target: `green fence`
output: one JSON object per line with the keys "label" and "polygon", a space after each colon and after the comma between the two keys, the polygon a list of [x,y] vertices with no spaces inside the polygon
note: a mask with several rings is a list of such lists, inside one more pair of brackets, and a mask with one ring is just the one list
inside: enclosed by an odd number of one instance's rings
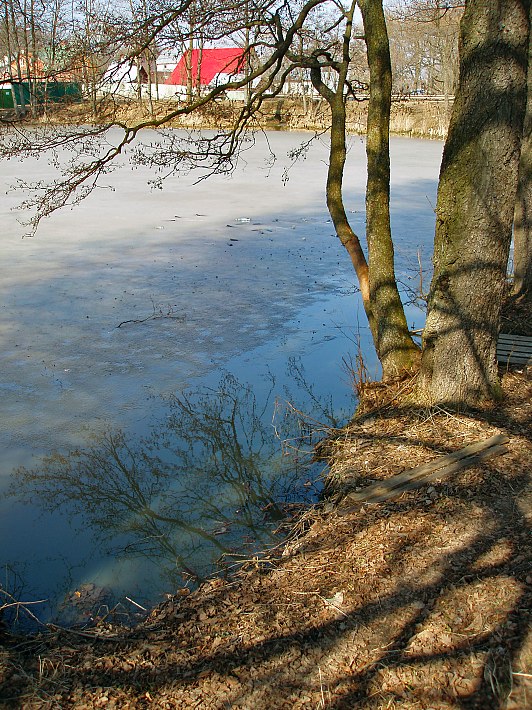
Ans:
{"label": "green fence", "polygon": [[29,82],[14,82],[9,86],[4,85],[0,90],[0,109],[15,109],[14,100],[15,98],[19,107],[29,107],[31,103],[31,93],[32,89],[34,100],[37,105],[43,105],[46,103],[73,103],[81,101],[82,97],[82,91],[81,84],[74,82],[61,82],[39,83],[35,84],[30,88]]}
{"label": "green fence", "polygon": [[15,105],[14,101],[15,99],[18,106],[28,106],[30,103],[30,95],[29,86],[23,83],[13,82],[12,85],[4,86],[0,89],[0,108],[5,109],[13,109]]}

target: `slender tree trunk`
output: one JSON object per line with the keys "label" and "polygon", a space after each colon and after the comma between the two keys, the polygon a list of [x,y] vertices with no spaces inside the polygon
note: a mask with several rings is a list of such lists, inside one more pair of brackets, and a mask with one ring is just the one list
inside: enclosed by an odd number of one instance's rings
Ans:
{"label": "slender tree trunk", "polygon": [[[17,95],[15,88],[12,67],[12,63],[13,59],[12,55],[10,35],[10,20],[8,12],[7,2],[4,8],[5,32],[6,46],[9,70],[9,76],[11,83],[11,93],[13,102],[13,106],[16,119],[20,119],[20,108]],[[13,29],[16,33],[16,28]]]}
{"label": "slender tree trunk", "polygon": [[371,325],[372,319],[370,297],[368,264],[359,239],[351,227],[343,204],[343,180],[346,157],[346,111],[343,90],[349,64],[349,50],[352,28],[352,19],[355,6],[353,1],[348,17],[348,21],[344,36],[344,60],[340,67],[336,91],[332,90],[323,80],[321,67],[318,63],[311,68],[310,75],[313,86],[328,103],[331,110],[331,136],[326,191],[327,204],[337,235],[350,257],[357,276],[365,310]]}
{"label": "slender tree trunk", "polygon": [[199,97],[202,92],[201,75],[201,71],[203,48],[203,39],[200,34],[200,36],[198,39],[198,48],[197,46],[198,53],[198,57],[196,74],[195,81],[195,95]]}
{"label": "slender tree trunk", "polygon": [[38,69],[39,58],[38,54],[36,32],[36,22],[35,5],[34,0],[31,0],[30,6],[31,18],[30,28],[31,34],[31,72],[33,80],[32,88],[32,92],[35,96],[34,110],[35,114],[33,115],[37,115],[40,101],[45,105],[46,97],[45,93],[40,95],[39,89],[43,89],[42,83],[43,77]]}
{"label": "slender tree trunk", "polygon": [[388,34],[381,0],[361,0],[359,4],[362,13],[370,74],[370,97],[368,111],[366,147],[368,168],[368,176],[366,192],[366,233],[368,245],[370,299],[372,316],[370,324],[377,351],[382,364],[384,378],[415,366],[419,359],[419,351],[409,332],[395,277],[394,251],[391,233],[389,204],[390,198],[390,170],[389,137],[392,79]]}
{"label": "slender tree trunk", "polygon": [[429,297],[419,391],[431,401],[457,407],[477,406],[496,397],[500,391],[495,353],[501,307],[504,293],[517,184],[517,174],[526,98],[526,79],[530,0],[468,0],[461,23],[459,83],[441,167],[437,207],[434,255],[434,274]]}
{"label": "slender tree trunk", "polygon": [[[21,57],[23,53],[23,49],[20,41],[19,32],[20,32],[17,24],[13,0],[10,0],[9,5],[11,20],[11,24],[13,31],[13,37],[15,44],[16,57],[15,64],[16,62],[17,78],[19,83],[18,90],[18,96],[21,106],[22,115],[26,113],[26,109],[25,94],[23,84],[24,75],[23,77]],[[10,72],[12,75],[11,65],[10,61]]]}
{"label": "slender tree trunk", "polygon": [[[350,62],[350,46],[354,2],[346,17],[342,60],[337,65],[337,87],[334,91],[323,82],[319,62],[311,70],[311,79],[315,88],[328,103],[331,110],[331,141],[326,193],[328,207],[337,235],[349,254],[357,276],[376,351],[382,366],[383,378],[388,378],[414,366],[418,362],[419,351],[409,333],[395,278],[393,246],[391,238],[389,207],[389,186],[390,174],[389,151],[389,120],[391,100],[391,72],[388,41],[381,0],[364,0],[363,15],[370,28],[366,31],[368,48],[368,61],[372,67],[370,104],[368,120],[368,179],[366,196],[367,232],[369,263],[366,259],[358,237],[349,224],[343,202],[343,178],[346,156],[346,112],[344,91]],[[387,55],[383,65],[379,62],[382,53]]]}
{"label": "slender tree trunk", "polygon": [[191,9],[190,11],[189,26],[188,50],[185,50],[185,62],[187,75],[186,80],[186,89],[187,103],[192,103],[193,95],[193,61],[194,39],[194,22]]}
{"label": "slender tree trunk", "polygon": [[349,255],[357,276],[365,310],[371,325],[373,321],[370,298],[369,271],[367,262],[358,237],[351,228],[345,210],[343,199],[343,177],[346,158],[346,110],[342,95],[330,97],[329,103],[331,108],[331,139],[329,163],[326,190],[327,205],[338,237]]}
{"label": "slender tree trunk", "polygon": [[[249,2],[246,1],[245,5],[246,11],[246,18],[245,39],[244,43],[245,57],[245,61],[244,70],[247,77],[250,74],[251,70],[250,42],[249,13]],[[246,104],[249,104],[251,97],[252,85],[248,82],[245,86],[245,98]]]}
{"label": "slender tree trunk", "polygon": [[530,19],[530,26],[528,58],[527,101],[520,158],[518,188],[514,219],[514,294],[519,300],[528,302],[532,307],[532,13]]}
{"label": "slender tree trunk", "polygon": [[145,52],[147,71],[147,81],[148,103],[150,117],[153,118],[155,115],[152,92],[153,81],[152,83],[153,69],[152,58],[151,54],[150,47],[148,47]]}
{"label": "slender tree trunk", "polygon": [[29,88],[30,109],[32,117],[36,117],[36,101],[35,82],[33,77],[32,79],[32,70],[33,60],[30,58],[31,54],[30,44],[31,30],[30,24],[33,20],[33,19],[28,8],[28,4],[25,0],[23,8],[24,19],[23,28],[24,54],[25,64],[25,78]]}

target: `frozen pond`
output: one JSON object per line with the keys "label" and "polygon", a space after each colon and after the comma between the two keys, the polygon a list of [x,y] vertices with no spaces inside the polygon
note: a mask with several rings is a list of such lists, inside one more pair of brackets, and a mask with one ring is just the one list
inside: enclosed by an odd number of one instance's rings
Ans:
{"label": "frozen pond", "polygon": [[[16,178],[48,175],[46,160],[1,163],[3,235],[0,244],[3,269],[0,301],[2,433],[0,544],[2,567],[1,587],[22,599],[49,600],[32,608],[42,618],[50,618],[67,594],[67,615],[85,593],[89,607],[129,598],[139,603],[154,603],[183,584],[182,570],[205,572],[219,555],[264,544],[281,512],[282,502],[302,500],[314,487],[316,472],[282,455],[283,411],[274,401],[286,399],[325,425],[349,415],[354,405],[342,360],[353,355],[358,337],[370,371],[377,368],[349,261],[335,235],[325,207],[326,140],[315,140],[303,160],[291,166],[287,154],[310,135],[276,132],[259,138],[231,177],[216,176],[196,185],[194,175],[170,178],[162,191],[147,188],[148,170],[124,168],[104,180],[113,190],[97,190],[79,207],[61,212],[43,223],[36,237],[25,239],[12,208],[21,198],[8,188]],[[392,214],[399,272],[404,281],[415,276],[418,250],[428,265],[433,234],[435,198],[441,143],[396,138],[392,142]],[[346,178],[346,202],[355,231],[364,232],[365,153],[363,139],[352,137]],[[409,322],[416,325],[422,314],[409,308]],[[267,142],[278,158],[272,166]]]}

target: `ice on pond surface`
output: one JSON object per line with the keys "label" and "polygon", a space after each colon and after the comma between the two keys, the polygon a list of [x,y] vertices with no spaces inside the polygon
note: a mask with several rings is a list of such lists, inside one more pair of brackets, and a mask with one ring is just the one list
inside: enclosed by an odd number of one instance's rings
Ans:
{"label": "ice on pond surface", "polygon": [[[232,176],[215,176],[196,185],[194,175],[170,178],[162,191],[147,188],[148,172],[125,168],[105,178],[113,190],[98,190],[75,210],[65,210],[43,223],[36,237],[26,240],[11,208],[18,199],[8,186],[25,172],[47,176],[44,161],[1,164],[0,175],[7,198],[3,203],[1,340],[2,466],[0,474],[3,587],[52,602],[41,610],[45,618],[79,590],[104,590],[150,604],[179,585],[181,572],[204,573],[213,558],[255,544],[266,544],[277,520],[278,507],[302,499],[314,488],[313,475],[287,457],[272,417],[287,399],[328,425],[349,414],[353,404],[342,359],[352,355],[359,337],[369,369],[377,368],[350,264],[337,239],[325,207],[326,141],[315,140],[304,159],[289,168],[287,154],[308,135],[277,132],[259,140]],[[415,284],[419,250],[427,266],[433,236],[435,192],[442,145],[434,141],[392,140],[392,216],[401,281]],[[351,140],[346,180],[346,201],[355,230],[364,233],[365,144],[357,136]],[[409,308],[412,325],[421,315]],[[271,165],[270,146],[278,159]]]}

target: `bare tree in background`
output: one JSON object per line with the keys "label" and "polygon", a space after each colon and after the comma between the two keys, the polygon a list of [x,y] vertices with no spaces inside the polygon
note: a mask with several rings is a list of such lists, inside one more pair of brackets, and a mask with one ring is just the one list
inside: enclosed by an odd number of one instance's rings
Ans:
{"label": "bare tree in background", "polygon": [[430,94],[443,94],[447,102],[454,94],[458,75],[458,46],[459,24],[463,11],[463,1],[455,2],[448,0],[403,0],[390,6],[387,11],[392,57],[394,65],[394,90],[398,93],[404,93],[424,91]]}

